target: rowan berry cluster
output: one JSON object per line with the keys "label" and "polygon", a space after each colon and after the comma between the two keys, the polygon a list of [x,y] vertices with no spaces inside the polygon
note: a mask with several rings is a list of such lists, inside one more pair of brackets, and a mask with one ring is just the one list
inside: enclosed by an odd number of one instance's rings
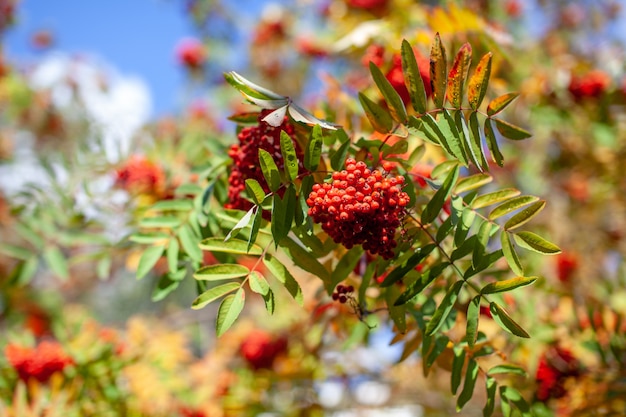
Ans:
{"label": "rowan berry cluster", "polygon": [[349,249],[359,244],[372,254],[378,254],[385,259],[393,259],[396,245],[395,232],[400,225],[410,198],[402,189],[405,179],[401,176],[393,176],[375,169],[370,170],[364,162],[348,158],[344,170],[333,173],[331,182],[314,185],[307,199],[308,213],[336,243],[340,243]]}
{"label": "rowan berry cluster", "polygon": [[332,295],[332,299],[335,301],[339,301],[340,303],[344,304],[347,302],[349,295],[350,294],[354,292],[354,288],[351,284],[347,286],[340,284],[335,288],[335,290]]}
{"label": "rowan berry cluster", "polygon": [[[259,149],[263,149],[271,154],[278,168],[282,170],[284,166],[284,160],[281,153],[280,142],[281,130],[287,133],[295,139],[295,132],[294,126],[290,124],[287,117],[279,127],[272,126],[262,120],[272,110],[263,110],[258,117],[259,125],[242,129],[238,136],[239,143],[232,145],[228,153],[229,157],[234,160],[228,181],[229,185],[228,194],[229,202],[224,207],[231,209],[247,210],[252,207],[252,203],[245,199],[241,194],[245,189],[245,180],[249,178],[256,179],[261,185],[266,193],[270,191],[262,172],[259,161]],[[300,161],[302,153],[296,141],[294,139],[294,146]]]}

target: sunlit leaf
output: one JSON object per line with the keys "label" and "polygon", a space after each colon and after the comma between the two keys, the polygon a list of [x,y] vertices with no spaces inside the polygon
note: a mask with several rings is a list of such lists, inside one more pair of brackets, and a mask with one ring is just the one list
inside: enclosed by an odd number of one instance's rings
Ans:
{"label": "sunlit leaf", "polygon": [[476,341],[478,332],[478,328],[480,312],[480,304],[481,296],[477,294],[470,302],[467,309],[466,338],[469,348],[473,347]]}
{"label": "sunlit leaf", "polygon": [[[167,242],[171,236],[167,233],[161,232],[140,232],[132,234],[129,238],[129,241],[141,244],[154,244]],[[0,246],[0,253],[2,250]]]}
{"label": "sunlit leaf", "polygon": [[500,386],[500,395],[503,403],[506,402],[514,404],[517,409],[521,412],[521,417],[530,417],[533,415],[528,404],[519,391],[512,387],[506,386]]}
{"label": "sunlit leaf", "polygon": [[263,296],[266,310],[271,316],[274,312],[275,308],[275,297],[273,292],[270,288],[268,292],[266,295]]}
{"label": "sunlit leaf", "polygon": [[303,163],[305,168],[312,172],[316,170],[319,165],[320,161],[323,142],[322,128],[318,125],[313,126],[309,141],[307,146],[305,149],[304,159]]}
{"label": "sunlit leaf", "polygon": [[256,179],[252,178],[245,179],[245,188],[247,193],[253,200],[257,206],[261,204],[265,198],[265,192],[260,184]]}
{"label": "sunlit leaf", "polygon": [[489,171],[489,166],[485,155],[485,151],[482,145],[480,127],[477,116],[477,112],[474,111],[470,114],[469,119],[470,145],[476,153],[479,160],[479,165],[482,171]]}
{"label": "sunlit leaf", "polygon": [[281,129],[280,141],[281,153],[283,157],[285,165],[285,171],[288,178],[292,181],[296,179],[298,175],[299,163],[296,153],[294,145],[293,140],[288,133]]}
{"label": "sunlit leaf", "polygon": [[387,133],[391,131],[393,126],[393,121],[388,112],[361,92],[358,93],[359,99],[367,117],[375,131],[382,133]]}
{"label": "sunlit leaf", "polygon": [[490,294],[509,291],[521,287],[533,284],[536,281],[537,277],[518,277],[509,279],[502,281],[498,281],[490,283],[483,287],[480,294]]}
{"label": "sunlit leaf", "polygon": [[205,266],[196,271],[193,275],[196,280],[200,280],[215,281],[242,278],[248,275],[250,271],[247,267],[239,264],[228,264],[224,263],[222,264],[218,264]]}
{"label": "sunlit leaf", "polygon": [[481,173],[479,174],[475,174],[471,176],[460,179],[454,188],[454,193],[461,193],[479,188],[493,181],[493,177],[488,174]]}
{"label": "sunlit leaf", "polygon": [[519,93],[508,93],[498,97],[494,99],[488,104],[487,111],[488,116],[493,116],[501,111],[516,98],[519,96]]}
{"label": "sunlit leaf", "polygon": [[508,139],[515,140],[521,140],[526,139],[532,136],[532,134],[526,130],[518,126],[512,124],[503,120],[496,118],[491,118],[495,123],[497,128],[501,135]]}
{"label": "sunlit leaf", "polygon": [[346,279],[350,273],[354,270],[358,263],[363,253],[363,250],[362,246],[355,246],[344,254],[339,261],[331,274],[332,285],[335,285]]}
{"label": "sunlit leaf", "polygon": [[286,97],[276,93],[270,90],[260,86],[248,80],[236,72],[233,71],[226,73],[225,72],[224,76],[228,83],[240,91],[248,95],[254,96],[258,98],[275,99],[286,99]]}
{"label": "sunlit leaf", "polygon": [[476,235],[476,244],[472,253],[472,266],[477,269],[483,260],[490,235],[491,228],[492,224],[488,222],[481,219],[482,223],[481,224],[478,232]]}
{"label": "sunlit leaf", "polygon": [[470,78],[468,84],[468,99],[470,106],[473,110],[478,110],[485,96],[487,89],[491,72],[492,53],[488,51],[481,59],[477,65],[472,76]]}
{"label": "sunlit leaf", "polygon": [[472,397],[478,375],[479,369],[478,363],[474,359],[470,359],[467,368],[465,376],[464,385],[462,390],[457,400],[456,409],[458,413],[467,403]]}
{"label": "sunlit leaf", "polygon": [[454,305],[461,289],[465,281],[459,280],[452,285],[446,294],[440,305],[437,308],[426,328],[425,333],[427,335],[432,335],[441,327]]}
{"label": "sunlit leaf", "polygon": [[180,200],[182,199],[176,199],[172,200],[165,200],[159,201],[151,206],[148,210],[159,211],[190,211],[193,207],[193,202],[188,199]]}
{"label": "sunlit leaf", "polygon": [[447,80],[447,61],[446,52],[438,32],[436,34],[432,44],[430,54],[430,75],[431,81],[433,102],[437,108],[442,108],[444,103]]}
{"label": "sunlit leaf", "polygon": [[440,276],[444,269],[450,265],[447,261],[437,265],[425,272],[417,279],[407,286],[406,290],[398,297],[394,303],[395,306],[403,305],[420,293],[437,278]]}
{"label": "sunlit leaf", "polygon": [[201,241],[199,246],[201,250],[209,251],[222,252],[236,254],[261,255],[263,251],[258,245],[252,245],[252,247],[248,248],[248,242],[243,240],[233,238],[225,242],[222,238],[210,237],[212,238],[207,238]]}
{"label": "sunlit leaf", "polygon": [[[25,260],[31,257],[32,255],[31,251],[27,249],[17,246],[6,243],[0,243],[0,253],[18,259]],[[152,243],[151,241],[147,243]],[[167,235],[164,236],[167,237]],[[132,235],[131,238],[132,240]]]}
{"label": "sunlit leaf", "polygon": [[165,249],[165,247],[161,245],[151,246],[146,249],[140,257],[136,273],[136,278],[139,279],[143,278],[156,264],[162,255]]}
{"label": "sunlit leaf", "polygon": [[544,208],[546,204],[546,200],[540,200],[527,207],[512,217],[505,223],[504,228],[506,231],[512,230],[521,226],[530,220],[534,217]]}
{"label": "sunlit leaf", "polygon": [[501,364],[493,367],[489,369],[487,373],[488,375],[503,374],[503,373],[516,375],[523,376],[527,376],[526,370],[516,365],[510,364]]}
{"label": "sunlit leaf", "polygon": [[313,254],[289,237],[287,237],[280,242],[280,246],[286,249],[290,257],[297,266],[306,271],[320,278],[324,282],[326,290],[330,294],[335,289],[331,284],[331,276],[327,269],[317,260]]}
{"label": "sunlit leaf", "polygon": [[198,262],[202,262],[203,257],[202,252],[199,246],[199,239],[192,230],[191,226],[187,223],[180,228],[179,233],[180,242],[182,246],[185,251],[193,260]]}
{"label": "sunlit leaf", "polygon": [[263,218],[263,210],[257,206],[255,211],[251,229],[250,234],[248,240],[247,250],[249,251],[256,241],[261,225]]}
{"label": "sunlit leaf", "polygon": [[338,133],[339,136],[346,136],[340,147],[332,154],[331,158],[331,167],[335,170],[340,171],[344,166],[345,160],[351,143],[349,139],[343,130],[339,130]]}
{"label": "sunlit leaf", "polygon": [[281,180],[278,168],[270,153],[263,149],[259,149],[259,161],[263,175],[269,187],[272,192],[276,192],[279,188],[281,184]]}
{"label": "sunlit leaf", "polygon": [[255,270],[250,273],[248,280],[250,289],[256,293],[266,296],[270,293],[270,287],[264,276],[259,272]]}
{"label": "sunlit leaf", "polygon": [[162,300],[167,297],[170,293],[177,289],[180,284],[180,280],[175,280],[170,278],[169,274],[163,274],[160,278],[153,290],[151,298],[153,302],[157,302]]}
{"label": "sunlit leaf", "polygon": [[503,231],[500,236],[502,248],[503,253],[508,264],[512,271],[518,275],[523,277],[524,273],[523,267],[513,245],[507,232]]}
{"label": "sunlit leaf", "polygon": [[457,248],[461,247],[466,240],[469,231],[473,224],[476,217],[476,212],[472,210],[468,209],[463,209],[461,217],[460,222],[458,223],[454,237],[454,241]]}
{"label": "sunlit leaf", "polygon": [[444,335],[440,335],[435,339],[435,343],[431,350],[426,358],[425,363],[426,368],[430,368],[434,363],[437,358],[446,348],[449,341],[450,341],[448,337]]}
{"label": "sunlit leaf", "polygon": [[263,263],[274,276],[281,282],[296,301],[301,305],[303,305],[303,294],[300,286],[288,269],[275,257],[267,253],[263,259]]}
{"label": "sunlit leaf", "polygon": [[224,240],[227,241],[233,237],[237,236],[237,235],[241,230],[249,225],[252,220],[255,209],[257,209],[257,206],[254,206],[248,210],[245,214],[229,232]]}
{"label": "sunlit leaf", "polygon": [[216,324],[216,332],[218,337],[222,336],[234,323],[243,309],[245,302],[245,292],[243,288],[239,288],[236,293],[226,296],[220,305],[217,315]]}
{"label": "sunlit leaf", "polygon": [[526,231],[514,233],[516,243],[525,248],[542,254],[549,255],[561,253],[561,249],[555,244],[550,242],[538,235],[534,233]]}
{"label": "sunlit leaf", "polygon": [[471,61],[472,49],[470,43],[466,43],[462,45],[457,54],[448,75],[446,95],[448,100],[453,107],[460,108],[462,104],[464,83],[468,73]]}
{"label": "sunlit leaf", "polygon": [[512,198],[493,209],[489,214],[488,218],[491,220],[494,220],[500,217],[508,214],[523,207],[536,202],[539,200],[539,197],[525,195]]}
{"label": "sunlit leaf", "polygon": [[461,141],[461,145],[463,148],[469,162],[473,163],[481,172],[484,171],[481,160],[482,150],[479,142],[478,147],[472,139],[466,119],[462,110],[453,110],[452,115]]}
{"label": "sunlit leaf", "polygon": [[472,209],[477,209],[500,203],[507,200],[520,195],[521,193],[518,189],[508,188],[506,189],[502,189],[497,191],[482,195],[477,197],[471,205]]}
{"label": "sunlit leaf", "polygon": [[406,110],[403,102],[400,96],[379,68],[371,61],[369,65],[370,72],[376,85],[382,94],[388,106],[392,118],[399,123],[404,123],[407,118]]}
{"label": "sunlit leaf", "polygon": [[452,153],[450,154],[453,156],[465,165],[468,165],[468,158],[466,150],[460,134],[456,126],[456,123],[447,109],[443,109],[441,113],[441,117],[436,121],[442,136],[439,139],[442,144],[447,143],[449,149]]}
{"label": "sunlit leaf", "polygon": [[505,330],[516,336],[524,338],[530,338],[530,335],[518,324],[510,317],[506,311],[495,302],[490,302],[490,311],[493,319]]}
{"label": "sunlit leaf", "polygon": [[425,89],[418,66],[413,49],[407,40],[403,40],[401,50],[402,65],[405,81],[413,107],[420,114],[424,114],[426,111],[426,94]]}

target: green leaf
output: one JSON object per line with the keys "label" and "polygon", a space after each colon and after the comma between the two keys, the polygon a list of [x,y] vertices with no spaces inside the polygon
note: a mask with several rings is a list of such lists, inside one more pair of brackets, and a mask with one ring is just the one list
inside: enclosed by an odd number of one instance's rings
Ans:
{"label": "green leaf", "polygon": [[523,195],[523,196],[514,197],[498,206],[490,212],[488,217],[490,220],[494,220],[500,217],[510,213],[520,208],[536,202],[540,199],[538,197],[534,196]]}
{"label": "green leaf", "polygon": [[461,193],[479,188],[493,181],[493,177],[488,174],[481,173],[460,179],[454,188],[454,192],[458,194]]}
{"label": "green leaf", "polygon": [[248,252],[255,243],[260,229],[263,218],[262,216],[263,210],[258,206],[257,206],[254,213],[254,217],[249,237],[247,247]]}
{"label": "green leaf", "polygon": [[507,232],[503,231],[500,236],[501,240],[502,250],[506,260],[509,266],[513,272],[520,276],[524,275],[523,267],[512,243],[509,237]]}
{"label": "green leaf", "polygon": [[527,207],[512,217],[505,223],[504,228],[505,230],[509,231],[519,227],[526,223],[534,217],[544,208],[546,204],[546,200],[540,200]]}
{"label": "green leaf", "polygon": [[454,353],[454,358],[452,363],[451,380],[451,391],[452,395],[456,395],[459,386],[461,381],[463,367],[465,362],[466,352],[463,348],[455,347],[453,351]]}
{"label": "green leaf", "polygon": [[298,177],[299,164],[294,145],[293,140],[289,134],[285,131],[281,129],[280,140],[281,153],[283,157],[285,172],[290,181],[294,181]]}
{"label": "green leaf", "polygon": [[180,218],[176,216],[170,216],[166,215],[164,216],[148,217],[144,218],[140,221],[139,226],[143,228],[173,228],[178,226],[183,222]]}
{"label": "green leaf", "polygon": [[430,52],[430,74],[432,89],[433,102],[437,108],[442,108],[443,106],[446,93],[447,75],[447,61],[446,52],[440,37],[439,33],[436,33]]}
{"label": "green leaf", "polygon": [[526,130],[518,126],[512,124],[503,120],[496,118],[491,119],[496,123],[496,127],[502,136],[509,139],[514,140],[523,140],[528,138],[532,136],[532,134]]}
{"label": "green leaf", "polygon": [[399,295],[399,290],[397,286],[391,286],[386,289],[385,293],[385,297],[388,308],[389,315],[393,322],[397,328],[398,332],[405,333],[407,328],[406,319],[406,305],[394,305],[393,301],[397,299]]}
{"label": "green leaf", "polygon": [[458,131],[462,147],[466,156],[467,154],[468,161],[474,164],[481,172],[484,170],[482,165],[481,157],[482,159],[482,150],[479,143],[477,146],[473,140],[472,140],[467,121],[462,110],[453,110],[452,113],[457,131]]}
{"label": "green leaf", "polygon": [[479,160],[479,165],[482,171],[488,171],[489,167],[482,144],[481,137],[477,115],[477,111],[473,111],[469,117],[470,147],[474,150]]}
{"label": "green leaf", "polygon": [[371,61],[369,65],[370,72],[374,81],[387,103],[392,118],[399,123],[405,123],[407,118],[406,110],[403,102],[400,96],[378,67]]}
{"label": "green leaf", "polygon": [[540,236],[536,234],[531,232],[524,231],[514,234],[514,236],[516,243],[525,248],[542,254],[549,255],[561,253],[561,249],[556,245],[548,241]]}
{"label": "green leaf", "polygon": [[270,289],[267,294],[263,296],[264,301],[266,310],[271,316],[274,313],[275,309],[275,297],[273,291]]}
{"label": "green leaf", "polygon": [[447,143],[448,147],[452,153],[450,154],[467,166],[469,162],[463,140],[454,119],[447,109],[442,109],[441,116],[437,121],[437,125],[442,135],[439,139],[442,144]]}
{"label": "green leaf", "polygon": [[425,333],[428,336],[433,335],[442,325],[450,312],[454,306],[459,293],[465,281],[459,280],[452,285],[446,294],[440,305],[437,308],[426,328]]}
{"label": "green leaf", "polygon": [[192,200],[188,199],[175,199],[173,200],[165,200],[159,201],[151,206],[148,210],[159,211],[188,211],[193,209],[193,204]]}
{"label": "green leaf", "polygon": [[190,183],[185,183],[177,187],[175,191],[175,195],[194,195],[194,196],[203,192],[204,190],[203,188],[196,184]]}
{"label": "green leaf", "polygon": [[476,217],[476,212],[467,208],[462,211],[461,219],[457,227],[454,238],[454,241],[457,248],[460,248],[466,240],[469,231],[473,224]]}
{"label": "green leaf", "polygon": [[453,187],[457,180],[459,175],[459,168],[457,164],[449,173],[441,186],[426,206],[421,216],[421,223],[425,225],[430,223],[436,219],[452,191]]}
{"label": "green leaf", "polygon": [[259,161],[263,175],[269,187],[272,192],[276,192],[280,188],[281,182],[280,174],[276,164],[272,157],[270,153],[263,149],[259,149]]}
{"label": "green leaf", "polygon": [[477,294],[471,301],[468,306],[467,311],[466,336],[466,340],[470,348],[474,347],[477,337],[480,312],[480,304],[481,296]]}
{"label": "green leaf", "polygon": [[475,69],[473,74],[469,80],[468,85],[468,100],[470,105],[473,110],[478,110],[486,93],[491,72],[492,53],[488,51],[481,59]]}
{"label": "green leaf", "polygon": [[303,305],[303,294],[300,286],[293,276],[285,266],[275,257],[267,253],[263,259],[263,263],[274,276],[284,285],[287,290],[298,303],[298,304]]}
{"label": "green leaf", "polygon": [[178,270],[178,258],[180,246],[177,238],[173,236],[169,241],[167,246],[166,255],[168,266],[168,270],[171,272]]}
{"label": "green leaf", "polygon": [[498,166],[503,167],[504,163],[504,159],[499,149],[497,141],[494,133],[492,124],[491,123],[491,119],[486,119],[484,126],[484,131],[487,142],[488,148],[491,154],[492,159]]}
{"label": "green leaf", "polygon": [[252,199],[256,205],[260,205],[264,201],[265,197],[265,192],[260,184],[257,180],[252,178],[245,179],[245,188],[247,193]]}
{"label": "green leaf", "polygon": [[382,287],[387,287],[393,285],[404,277],[408,272],[412,270],[423,260],[436,248],[436,244],[429,244],[427,245],[416,249],[415,253],[408,258],[404,263],[395,268],[388,274],[380,285]]}
{"label": "green leaf", "polygon": [[492,224],[488,222],[480,220],[482,221],[478,233],[476,234],[477,238],[476,244],[472,253],[472,266],[477,269],[483,260],[490,235],[491,228]]}
{"label": "green leaf", "polygon": [[359,92],[358,97],[367,117],[375,131],[382,133],[388,133],[392,130],[393,124],[393,120],[387,111],[370,99],[363,93]]}
{"label": "green leaf", "polygon": [[247,267],[239,264],[229,264],[226,263],[222,264],[218,264],[205,266],[197,270],[193,275],[196,280],[200,280],[215,281],[242,278],[248,275],[250,271]]}
{"label": "green leaf", "polygon": [[140,257],[136,273],[136,278],[139,279],[143,278],[156,264],[162,255],[166,247],[159,245],[156,246],[151,246],[146,249]]}
{"label": "green leaf", "polygon": [[471,61],[472,49],[470,43],[466,43],[461,46],[458,52],[448,75],[446,96],[448,100],[453,107],[457,108],[461,108],[462,104],[464,83],[468,73]]}
{"label": "green leaf", "polygon": [[218,310],[216,322],[216,332],[218,337],[221,337],[234,323],[242,311],[245,303],[245,292],[243,288],[239,288],[236,293],[226,296],[223,300]]}
{"label": "green leaf", "polygon": [[48,266],[55,275],[64,281],[69,278],[69,272],[66,258],[58,246],[47,246],[44,250],[43,257],[46,262]]}
{"label": "green leaf", "polygon": [[179,233],[180,242],[183,248],[190,258],[197,262],[202,262],[203,258],[203,255],[199,245],[198,239],[195,234],[190,225],[187,223],[180,228]]}
{"label": "green leaf", "polygon": [[335,267],[331,275],[331,282],[333,286],[335,286],[342,281],[346,279],[349,275],[354,270],[358,263],[364,251],[361,245],[352,248],[343,255]]}
{"label": "green leaf", "polygon": [[319,165],[321,156],[323,140],[322,128],[318,125],[314,125],[312,129],[311,135],[307,146],[305,150],[304,159],[303,163],[305,168],[312,172],[316,170]]}
{"label": "green leaf", "polygon": [[456,411],[460,412],[461,410],[472,397],[478,375],[479,369],[478,363],[474,359],[470,359],[467,368],[465,376],[464,385],[462,390],[457,400]]}
{"label": "green leaf", "polygon": [[223,74],[226,81],[236,89],[244,94],[255,98],[264,99],[272,99],[276,100],[285,99],[287,98],[270,90],[253,83],[236,72],[232,71]]}
{"label": "green leaf", "polygon": [[497,383],[496,379],[488,376],[485,380],[486,388],[487,400],[485,405],[483,409],[483,417],[489,417],[493,414],[495,406],[495,397],[496,393]]}
{"label": "green leaf", "polygon": [[516,407],[521,413],[522,417],[528,417],[532,416],[529,405],[524,399],[519,391],[514,388],[506,386],[500,386],[500,395],[503,402],[513,403]]}
{"label": "green leaf", "polygon": [[271,229],[276,247],[278,247],[279,242],[288,235],[292,225],[296,207],[296,192],[292,183],[287,189],[282,199],[278,195],[274,195],[273,200],[271,224]]}
{"label": "green leaf", "polygon": [[438,179],[444,175],[448,173],[453,169],[459,165],[458,161],[449,160],[441,163],[437,165],[432,169],[431,176],[434,179]]}
{"label": "green leaf", "polygon": [[420,73],[413,49],[409,42],[403,39],[401,50],[401,55],[402,65],[405,81],[413,107],[418,113],[423,114],[426,112],[426,96],[424,84]]}
{"label": "green leaf", "polygon": [[339,136],[346,136],[340,147],[332,154],[331,158],[331,167],[337,171],[341,170],[344,166],[345,161],[347,154],[349,148],[351,143],[349,139],[345,134],[344,130],[339,130],[338,133]]}
{"label": "green leaf", "polygon": [[502,373],[517,375],[526,377],[527,375],[526,370],[516,365],[510,364],[501,364],[493,367],[488,370],[487,375],[491,376],[497,374],[504,374]]}
{"label": "green leaf", "polygon": [[33,255],[30,258],[18,263],[17,265],[11,272],[8,282],[13,285],[19,286],[28,284],[32,279],[37,271],[39,265],[37,256]]}
{"label": "green leaf", "polygon": [[99,279],[105,280],[111,277],[112,257],[104,255],[97,263],[96,266],[96,274]]}
{"label": "green leaf", "polygon": [[251,221],[252,221],[254,212],[258,206],[254,206],[248,210],[244,215],[230,231],[227,235],[224,240],[227,241],[238,234],[240,230],[248,226]]}
{"label": "green leaf", "polygon": [[449,216],[441,225],[437,230],[436,239],[437,242],[441,242],[450,234],[453,229],[454,231],[453,217]]}
{"label": "green leaf", "polygon": [[0,253],[17,259],[24,260],[29,259],[32,255],[31,251],[25,248],[24,248],[6,243],[0,243]]}
{"label": "green leaf", "polygon": [[494,99],[488,104],[487,111],[488,116],[493,116],[501,111],[516,98],[519,96],[519,93],[508,93],[498,97]]}
{"label": "green leaf", "polygon": [[402,305],[408,302],[413,298],[420,293],[437,278],[441,275],[444,269],[450,265],[447,261],[437,265],[425,272],[417,279],[407,286],[407,288],[398,298],[394,303],[394,306]]}
{"label": "green leaf", "polygon": [[223,238],[210,237],[202,240],[199,246],[201,250],[209,251],[222,252],[234,254],[261,255],[263,251],[259,246],[253,245],[248,249],[248,242],[243,240],[233,238],[228,241],[223,241]]}
{"label": "green leaf", "polygon": [[497,204],[518,196],[522,193],[519,190],[511,188],[507,188],[500,190],[482,195],[477,197],[471,205],[472,209],[477,209]]}
{"label": "green leaf", "polygon": [[447,345],[450,340],[447,336],[441,335],[436,338],[435,343],[433,347],[426,358],[425,363],[426,368],[430,368],[434,363],[437,358],[445,349]]}
{"label": "green leaf", "polygon": [[270,292],[270,287],[267,281],[263,275],[259,272],[255,270],[250,273],[248,280],[249,285],[251,290],[256,293],[260,294],[263,296],[267,296]]}
{"label": "green leaf", "polygon": [[490,294],[503,292],[510,291],[517,288],[533,284],[537,279],[537,277],[517,277],[502,281],[498,281],[487,284],[481,291],[481,294]]}
{"label": "green leaf", "polygon": [[[157,302],[164,299],[180,285],[180,280],[174,280],[167,274],[163,274],[160,278],[157,284],[153,290],[151,298],[153,302]],[[183,274],[187,271],[183,270]]]}
{"label": "green leaf", "polygon": [[130,241],[141,244],[150,244],[163,243],[167,241],[171,236],[167,233],[159,232],[141,232],[132,234],[129,238]]}
{"label": "green leaf", "polygon": [[280,242],[280,246],[284,248],[288,253],[289,256],[298,267],[320,278],[323,282],[328,293],[331,294],[334,289],[331,285],[331,276],[327,269],[317,260],[313,254],[291,239],[292,238],[287,237]]}
{"label": "green leaf", "polygon": [[490,302],[490,310],[492,317],[502,328],[511,333],[519,337],[526,338],[530,338],[530,335],[518,324],[510,317],[506,311],[495,302]]}

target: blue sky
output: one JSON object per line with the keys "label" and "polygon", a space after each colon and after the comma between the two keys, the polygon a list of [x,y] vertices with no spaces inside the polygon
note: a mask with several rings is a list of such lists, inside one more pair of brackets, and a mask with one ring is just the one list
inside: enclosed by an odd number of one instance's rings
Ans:
{"label": "blue sky", "polygon": [[92,54],[112,65],[124,75],[140,77],[146,82],[151,93],[153,104],[153,115],[161,115],[177,111],[178,96],[185,79],[184,72],[175,62],[174,49],[180,38],[193,35],[193,29],[188,17],[183,13],[184,2],[177,0],[69,0],[61,1],[39,0],[21,0],[18,11],[18,23],[4,36],[5,52],[10,58],[25,62],[43,57],[31,46],[30,39],[33,33],[41,29],[49,29],[54,33],[55,43],[53,49],[72,54]]}

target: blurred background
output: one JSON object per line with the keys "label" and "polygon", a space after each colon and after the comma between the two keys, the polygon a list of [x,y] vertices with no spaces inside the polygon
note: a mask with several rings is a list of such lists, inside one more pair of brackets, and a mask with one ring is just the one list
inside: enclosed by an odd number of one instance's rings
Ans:
{"label": "blurred background", "polygon": [[[147,208],[157,202],[199,192],[202,176],[215,160],[224,160],[239,131],[228,116],[254,110],[224,81],[223,72],[236,71],[262,86],[291,97],[318,117],[327,117],[358,134],[367,135],[357,93],[372,86],[367,64],[375,60],[392,84],[399,69],[398,53],[402,39],[408,39],[426,61],[434,34],[438,32],[448,47],[449,61],[462,42],[472,43],[475,62],[486,50],[494,53],[492,88],[498,93],[520,91],[520,97],[507,114],[511,121],[534,133],[528,141],[503,143],[506,167],[492,169],[497,182],[545,198],[549,203],[537,226],[564,250],[559,256],[543,258],[527,255],[530,272],[543,278],[531,289],[507,301],[534,337],[528,341],[506,339],[487,318],[483,329],[512,361],[523,364],[530,376],[510,381],[531,399],[537,415],[623,415],[626,411],[626,175],[626,4],[622,1],[490,1],[330,0],[267,1],[185,0],[84,1],[0,0],[0,341],[4,354],[0,361],[0,410],[16,415],[97,415],[190,416],[253,415],[276,416],[445,416],[455,414],[455,401],[448,388],[451,356],[440,358],[439,368],[424,378],[418,354],[404,355],[407,339],[389,346],[394,334],[385,317],[373,317],[374,330],[368,329],[350,310],[324,300],[314,279],[297,277],[306,294],[303,308],[282,293],[276,315],[268,316],[262,305],[249,305],[241,322],[217,342],[214,335],[215,309],[190,310],[197,291],[191,279],[164,287],[158,277],[168,266],[159,264],[141,280],[135,279],[144,242],[135,235]],[[480,415],[485,398],[481,387],[461,415]]]}

